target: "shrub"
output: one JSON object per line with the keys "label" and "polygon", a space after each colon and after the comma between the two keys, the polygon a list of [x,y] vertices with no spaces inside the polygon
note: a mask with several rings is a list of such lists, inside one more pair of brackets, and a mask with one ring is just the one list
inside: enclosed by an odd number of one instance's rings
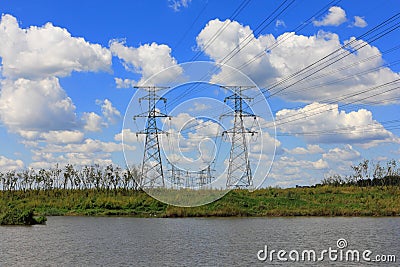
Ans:
{"label": "shrub", "polygon": [[26,225],[43,224],[47,220],[45,217],[41,216],[36,219],[34,218],[34,214],[32,209],[28,210],[22,210],[15,208],[7,210],[3,215],[0,216],[0,225]]}

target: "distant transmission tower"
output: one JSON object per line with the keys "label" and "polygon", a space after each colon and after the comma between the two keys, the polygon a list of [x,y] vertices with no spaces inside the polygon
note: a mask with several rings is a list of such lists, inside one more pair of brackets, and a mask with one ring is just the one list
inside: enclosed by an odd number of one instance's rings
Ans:
{"label": "distant transmission tower", "polygon": [[213,178],[212,173],[211,166],[209,166],[204,169],[198,171],[194,171],[184,170],[177,167],[171,163],[171,168],[170,170],[171,174],[170,179],[171,187],[176,188],[184,187],[189,188],[194,188],[198,187],[199,188],[208,186],[212,186],[211,185]]}
{"label": "distant transmission tower", "polygon": [[212,180],[213,178],[211,172],[211,166],[209,165],[204,169],[197,172],[198,177],[197,184],[198,187],[202,187],[209,186],[211,187]]}
{"label": "distant transmission tower", "polygon": [[250,101],[253,99],[242,94],[242,91],[248,89],[256,87],[254,86],[223,86],[221,87],[232,91],[233,94],[225,98],[224,102],[232,101],[234,106],[234,113],[229,115],[234,117],[234,124],[232,128],[223,132],[223,134],[231,134],[231,147],[230,154],[227,177],[227,188],[248,188],[253,186],[253,181],[249,158],[248,148],[246,138],[246,134],[254,135],[256,132],[246,128],[245,127],[243,119],[245,117],[257,117],[253,113],[243,110],[248,106],[245,102],[245,100]]}
{"label": "distant transmission tower", "polygon": [[170,117],[156,109],[156,105],[158,101],[164,101],[164,105],[166,102],[166,98],[160,97],[157,95],[157,91],[169,88],[167,87],[145,86],[135,86],[135,88],[142,89],[147,91],[147,95],[139,99],[139,103],[143,100],[148,102],[148,111],[138,115],[134,116],[133,120],[139,117],[147,118],[146,127],[144,131],[137,132],[136,134],[145,134],[146,136],[145,145],[140,178],[140,188],[154,188],[165,187],[163,168],[161,158],[159,139],[158,136],[166,133],[157,127],[157,118]]}
{"label": "distant transmission tower", "polygon": [[171,170],[171,175],[170,179],[171,187],[174,188],[179,188],[183,186],[184,179],[182,177],[183,170],[182,170],[178,168],[172,163],[170,163],[171,167],[170,172]]}

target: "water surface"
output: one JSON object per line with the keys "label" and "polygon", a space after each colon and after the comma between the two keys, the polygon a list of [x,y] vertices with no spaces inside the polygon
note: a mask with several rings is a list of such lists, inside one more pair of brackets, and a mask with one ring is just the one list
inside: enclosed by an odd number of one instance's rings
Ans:
{"label": "water surface", "polygon": [[[257,252],[268,245],[269,249],[299,250],[312,249],[319,251],[331,247],[336,249],[336,241],[340,238],[345,238],[348,243],[348,248],[362,250],[368,249],[377,254],[395,254],[400,262],[400,218],[344,218],[340,217],[330,218],[303,217],[287,218],[185,218],[181,219],[98,217],[48,217],[47,226],[19,227],[0,227],[0,266],[16,265],[21,266],[58,266],[62,265],[75,266],[229,266],[266,266],[270,265],[323,266],[331,265],[340,266],[364,266],[369,264],[353,264],[342,262],[296,263],[260,262],[257,258]],[[381,266],[397,266],[386,263]]]}

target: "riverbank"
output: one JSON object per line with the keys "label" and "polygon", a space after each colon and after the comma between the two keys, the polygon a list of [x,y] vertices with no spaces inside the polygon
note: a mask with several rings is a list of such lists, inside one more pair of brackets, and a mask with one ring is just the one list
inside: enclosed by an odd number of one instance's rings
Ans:
{"label": "riverbank", "polygon": [[279,189],[275,188],[261,189],[250,192],[246,190],[233,190],[217,201],[203,206],[188,208],[171,206],[160,202],[140,191],[108,191],[82,190],[53,190],[24,192],[20,191],[8,192],[1,192],[0,209],[0,215],[12,206],[21,210],[33,210],[36,216],[71,216],[75,215],[92,216],[111,216],[115,215],[122,216],[147,217],[205,217],[218,216],[222,217],[235,216],[400,216],[400,187],[394,186],[366,187],[346,186],[340,187],[322,186],[313,188],[297,188]]}

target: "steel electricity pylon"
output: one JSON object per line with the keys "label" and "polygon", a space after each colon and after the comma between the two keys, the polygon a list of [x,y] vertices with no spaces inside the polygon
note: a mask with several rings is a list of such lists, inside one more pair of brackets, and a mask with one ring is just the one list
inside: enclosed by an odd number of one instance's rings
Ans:
{"label": "steel electricity pylon", "polygon": [[181,188],[179,187],[192,188],[190,189],[197,188],[204,188],[207,186],[211,186],[212,180],[213,180],[211,167],[210,165],[203,169],[198,171],[194,171],[184,170],[177,167],[173,164],[171,164],[171,177],[170,182],[172,187]]}
{"label": "steel electricity pylon", "polygon": [[156,188],[165,187],[165,183],[160,150],[159,135],[167,133],[158,128],[157,123],[157,118],[165,118],[170,117],[163,113],[156,108],[157,101],[162,101],[166,104],[166,98],[158,96],[157,93],[160,90],[166,89],[169,87],[145,86],[135,86],[135,88],[147,91],[147,95],[139,99],[139,102],[144,101],[148,101],[148,111],[138,115],[134,116],[133,120],[140,117],[147,119],[144,131],[137,132],[136,135],[145,134],[145,144],[142,164],[141,169],[140,181],[139,183],[141,188]]}
{"label": "steel electricity pylon", "polygon": [[212,180],[213,179],[211,173],[211,167],[210,165],[206,168],[200,171],[199,172],[198,186],[200,187],[211,186]]}
{"label": "steel electricity pylon", "polygon": [[233,128],[227,130],[222,133],[223,135],[228,134],[231,136],[231,146],[226,185],[229,188],[248,188],[253,186],[253,181],[249,158],[248,147],[246,136],[248,134],[255,135],[257,132],[246,128],[244,122],[244,117],[254,117],[255,120],[257,116],[247,110],[249,105],[245,102],[249,102],[253,99],[242,94],[242,91],[253,88],[255,86],[221,86],[221,87],[231,91],[233,93],[224,99],[225,103],[229,101],[233,102],[233,113],[222,115],[225,116],[234,116],[234,121]]}

